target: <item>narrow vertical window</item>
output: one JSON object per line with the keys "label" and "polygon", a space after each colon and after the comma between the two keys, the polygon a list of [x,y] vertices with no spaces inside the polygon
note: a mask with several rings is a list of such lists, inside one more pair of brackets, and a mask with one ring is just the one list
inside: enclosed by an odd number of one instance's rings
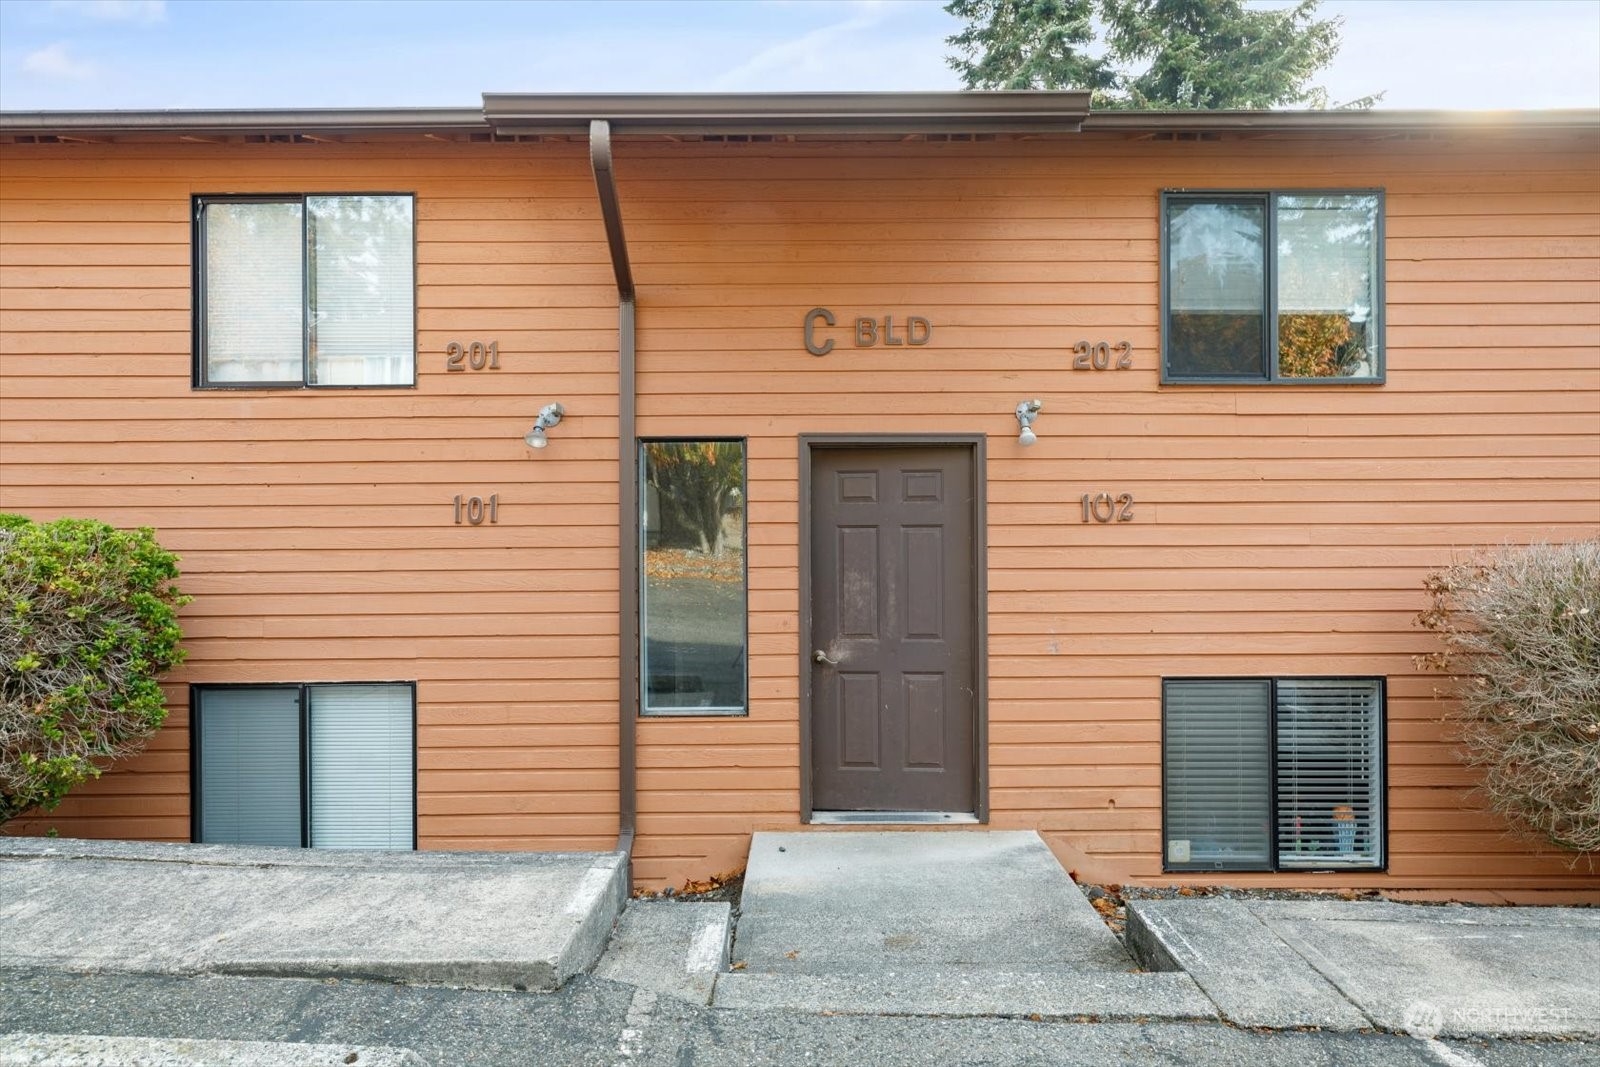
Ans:
{"label": "narrow vertical window", "polygon": [[1378,199],[1374,195],[1279,196],[1275,204],[1278,286],[1277,355],[1280,378],[1324,378],[1375,377],[1377,373],[1376,284],[1378,276],[1376,242]]}
{"label": "narrow vertical window", "polygon": [[413,281],[412,200],[408,197],[376,196],[309,196],[307,204],[313,274],[308,285],[310,308],[309,380],[311,384],[356,386],[407,383],[412,379],[413,339]]}
{"label": "narrow vertical window", "polygon": [[747,710],[747,594],[744,442],[736,440],[648,441],[641,445],[641,711],[649,715],[745,714]]}

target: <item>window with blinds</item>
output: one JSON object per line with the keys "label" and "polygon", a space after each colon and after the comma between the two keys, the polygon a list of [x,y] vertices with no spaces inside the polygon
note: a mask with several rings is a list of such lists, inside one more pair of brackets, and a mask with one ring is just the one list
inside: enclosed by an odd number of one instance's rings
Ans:
{"label": "window with blinds", "polygon": [[407,386],[415,384],[414,265],[414,198],[408,195],[317,195],[253,197],[200,197],[196,202],[196,385],[224,387]]}
{"label": "window with blinds", "polygon": [[408,684],[320,684],[196,688],[193,705],[195,724],[195,840],[208,843],[407,850],[415,848],[414,729],[414,689]]}
{"label": "window with blinds", "polygon": [[1330,191],[1326,192],[1166,193],[1163,199],[1163,381],[1382,381],[1382,193],[1378,191]]}
{"label": "window with blinds", "polygon": [[1280,679],[1170,679],[1163,682],[1163,747],[1164,863],[1167,870],[1259,870],[1375,868],[1384,866],[1383,789],[1383,685],[1381,679],[1288,678]]}

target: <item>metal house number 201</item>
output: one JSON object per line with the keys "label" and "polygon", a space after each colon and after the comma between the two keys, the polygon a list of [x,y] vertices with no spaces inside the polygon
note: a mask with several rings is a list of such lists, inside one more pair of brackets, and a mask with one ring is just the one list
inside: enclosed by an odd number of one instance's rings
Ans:
{"label": "metal house number 201", "polygon": [[1100,523],[1123,522],[1133,521],[1134,516],[1132,508],[1134,501],[1132,494],[1124,493],[1113,498],[1109,493],[1102,492],[1097,494],[1083,494],[1081,498],[1082,522],[1087,523],[1091,521]]}
{"label": "metal house number 201", "polygon": [[479,496],[467,497],[459,494],[454,497],[454,524],[482,525],[486,520],[491,524],[496,524],[498,520],[498,494],[492,494],[486,499]]}

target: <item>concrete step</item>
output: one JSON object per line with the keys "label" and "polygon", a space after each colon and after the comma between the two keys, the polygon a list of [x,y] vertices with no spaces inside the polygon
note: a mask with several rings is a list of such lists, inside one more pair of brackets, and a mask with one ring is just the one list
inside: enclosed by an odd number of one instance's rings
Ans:
{"label": "concrete step", "polygon": [[754,834],[732,958],[751,972],[779,974],[853,974],[912,967],[984,968],[1004,972],[1090,967],[1125,973],[1132,960],[1037,834],[1031,831],[927,830],[894,832],[841,830]]}
{"label": "concrete step", "polygon": [[727,968],[732,925],[731,906],[723,902],[631,901],[623,911],[610,943],[595,969],[595,976],[632,985],[703,1006],[710,1003],[716,975]]}
{"label": "concrete step", "polygon": [[1051,1019],[1093,1018],[1110,1021],[1149,1020],[1216,1020],[1216,1008],[1187,975],[1172,973],[1138,973],[1064,969],[1040,972],[917,969],[908,971],[819,974],[730,973],[718,976],[712,1006],[719,1008],[750,1010],[782,1010],[817,1014],[964,1017],[998,1016]]}

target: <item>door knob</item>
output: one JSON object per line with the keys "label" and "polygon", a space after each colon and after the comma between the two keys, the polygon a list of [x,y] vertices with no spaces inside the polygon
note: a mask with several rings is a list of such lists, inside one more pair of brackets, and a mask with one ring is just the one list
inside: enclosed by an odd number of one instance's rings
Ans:
{"label": "door knob", "polygon": [[839,660],[828,657],[823,650],[819,649],[814,651],[813,658],[815,662],[832,666],[838,666]]}

